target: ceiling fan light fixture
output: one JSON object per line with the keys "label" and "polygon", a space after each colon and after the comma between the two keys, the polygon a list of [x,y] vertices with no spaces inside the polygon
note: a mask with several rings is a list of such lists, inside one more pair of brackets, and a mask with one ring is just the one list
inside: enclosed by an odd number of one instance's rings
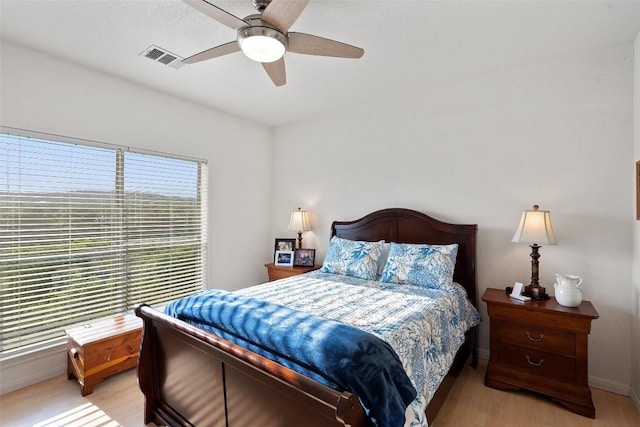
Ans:
{"label": "ceiling fan light fixture", "polygon": [[249,58],[255,61],[263,63],[268,63],[277,61],[285,54],[288,44],[286,36],[281,32],[273,28],[265,26],[247,26],[238,30],[238,36],[237,41],[243,53]]}

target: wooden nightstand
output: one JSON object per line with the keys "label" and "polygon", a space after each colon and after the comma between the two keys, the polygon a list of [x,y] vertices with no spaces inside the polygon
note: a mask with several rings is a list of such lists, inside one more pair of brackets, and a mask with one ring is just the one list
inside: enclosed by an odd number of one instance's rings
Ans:
{"label": "wooden nightstand", "polygon": [[322,266],[318,265],[314,265],[313,267],[303,267],[297,266],[293,267],[287,266],[278,266],[273,263],[264,264],[268,271],[269,281],[272,281],[293,276],[305,273],[319,269]]}
{"label": "wooden nightstand", "polygon": [[583,301],[578,307],[572,308],[559,305],[553,297],[548,300],[523,303],[510,298],[503,289],[487,289],[481,299],[486,302],[490,319],[490,358],[485,378],[485,385],[494,388],[502,390],[522,388],[547,395],[572,411],[591,418],[595,418],[595,411],[588,382],[588,336],[591,326],[591,321],[600,317],[591,302]]}
{"label": "wooden nightstand", "polygon": [[81,395],[85,396],[92,393],[94,386],[105,378],[136,366],[139,352],[142,330],[142,320],[134,315],[127,314],[90,323],[90,324],[73,327],[65,330],[67,337],[67,375],[70,380],[76,377],[81,386]]}

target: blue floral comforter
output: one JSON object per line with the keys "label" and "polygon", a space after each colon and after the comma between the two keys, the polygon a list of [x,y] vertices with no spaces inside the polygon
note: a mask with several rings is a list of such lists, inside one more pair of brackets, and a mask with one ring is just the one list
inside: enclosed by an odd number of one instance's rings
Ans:
{"label": "blue floral comforter", "polygon": [[343,323],[316,316],[266,301],[221,290],[213,289],[174,301],[165,308],[166,313],[195,325],[338,390],[347,390],[357,394],[366,408],[371,408],[369,414],[376,427],[402,427],[406,408],[416,396],[415,390],[394,350],[385,342],[374,335]]}
{"label": "blue floral comforter", "polygon": [[[397,355],[411,383],[417,392],[416,398],[406,407],[404,421],[400,420],[398,425],[427,427],[424,410],[452,364],[455,354],[464,341],[465,332],[480,321],[480,315],[468,301],[464,288],[455,284],[439,290],[420,286],[369,281],[336,274],[317,272],[310,273],[235,291],[234,294],[261,300],[355,327],[377,337],[390,345]],[[363,406],[369,411],[371,407],[363,401]]]}

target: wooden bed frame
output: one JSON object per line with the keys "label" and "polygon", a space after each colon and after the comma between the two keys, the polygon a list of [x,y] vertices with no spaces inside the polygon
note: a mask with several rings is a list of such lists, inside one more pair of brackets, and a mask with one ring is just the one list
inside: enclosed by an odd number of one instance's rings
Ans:
{"label": "wooden bed frame", "polygon": [[[266,427],[306,426],[311,427],[342,426],[363,427],[372,425],[356,396],[348,392],[338,392],[226,340],[155,310],[144,304],[135,309],[135,314],[143,319],[143,337],[138,364],[138,381],[145,398],[145,424],[178,426],[243,427],[251,425]],[[354,221],[333,222],[330,235],[355,240],[442,244],[458,243],[459,250],[453,279],[465,287],[472,303],[476,306],[476,225],[448,224],[412,210],[394,208],[374,212]],[[477,326],[468,332],[466,341],[457,354],[452,367],[427,408],[427,419],[431,422],[471,353],[473,366],[477,367]]]}

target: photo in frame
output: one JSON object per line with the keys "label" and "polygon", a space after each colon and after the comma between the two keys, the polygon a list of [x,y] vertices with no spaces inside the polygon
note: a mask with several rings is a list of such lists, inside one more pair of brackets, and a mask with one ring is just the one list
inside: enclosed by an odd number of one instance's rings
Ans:
{"label": "photo in frame", "polygon": [[295,251],[283,251],[277,250],[275,253],[274,264],[278,266],[293,266],[294,261],[294,257]]}
{"label": "photo in frame", "polygon": [[296,249],[294,257],[294,266],[310,266],[310,267],[314,266],[315,258],[315,249]]}
{"label": "photo in frame", "polygon": [[295,251],[296,239],[294,238],[277,238],[275,239],[275,243],[274,254],[275,252],[276,251]]}

